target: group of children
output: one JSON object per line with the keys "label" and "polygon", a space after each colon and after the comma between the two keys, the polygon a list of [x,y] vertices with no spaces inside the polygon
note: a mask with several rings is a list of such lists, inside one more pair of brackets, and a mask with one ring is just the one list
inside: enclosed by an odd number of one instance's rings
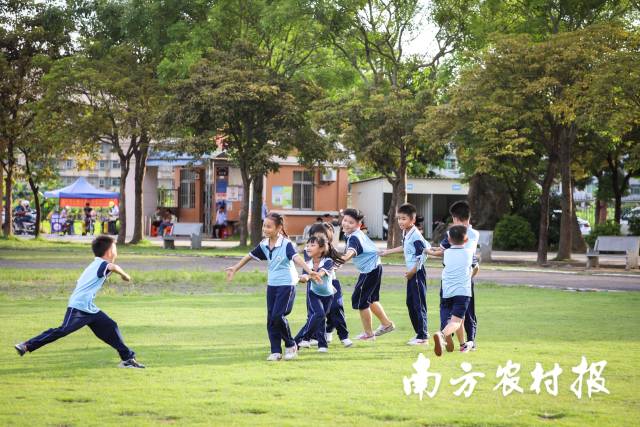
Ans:
{"label": "group of children", "polygon": [[[361,230],[363,215],[356,209],[344,209],[341,226],[346,238],[345,253],[339,253],[332,244],[334,229],[328,222],[313,225],[302,257],[286,234],[282,215],[269,213],[263,223],[264,240],[236,264],[226,269],[227,280],[231,281],[235,273],[251,260],[268,261],[267,298],[267,329],[272,350],[267,361],[290,360],[298,356],[298,349],[318,345],[318,352],[327,352],[335,329],[344,347],[352,346],[345,317],[341,284],[336,277],[336,269],[351,260],[360,272],[352,294],[352,308],[358,310],[363,328],[357,340],[370,341],[395,330],[395,325],[386,314],[380,300],[382,269],[380,257],[395,253],[404,253],[406,267],[407,291],[406,305],[416,336],[408,341],[407,345],[425,345],[429,340],[426,297],[427,283],[425,264],[427,256],[443,257],[443,267],[440,297],[440,330],[434,334],[434,351],[439,357],[445,348],[450,352],[454,350],[453,333],[458,337],[461,352],[475,350],[476,319],[472,278],[478,270],[475,254],[479,234],[469,225],[469,206],[463,201],[451,205],[452,226],[438,248],[432,248],[415,226],[416,208],[408,203],[398,208],[397,219],[403,234],[403,246],[381,252]],[[91,243],[96,259],[83,272],[69,301],[67,312],[61,326],[44,332],[38,336],[15,346],[16,351],[22,356],[88,325],[96,336],[117,350],[122,360],[120,367],[145,368],[135,360],[135,353],[125,345],[116,323],[94,305],[93,299],[112,271],[128,281],[130,277],[114,262],[117,255],[116,243],[110,236],[100,236]],[[292,335],[287,316],[292,311],[298,283],[306,283],[307,321],[296,336]],[[373,330],[373,315],[381,322],[377,329]],[[304,272],[299,276],[296,266]]]}

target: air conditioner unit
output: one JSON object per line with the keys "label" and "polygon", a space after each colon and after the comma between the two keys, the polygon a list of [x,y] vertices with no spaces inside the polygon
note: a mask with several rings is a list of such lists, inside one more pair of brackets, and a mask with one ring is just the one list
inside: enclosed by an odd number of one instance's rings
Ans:
{"label": "air conditioner unit", "polygon": [[328,169],[323,173],[321,174],[321,178],[320,180],[324,182],[335,182],[337,179],[337,170],[335,169]]}

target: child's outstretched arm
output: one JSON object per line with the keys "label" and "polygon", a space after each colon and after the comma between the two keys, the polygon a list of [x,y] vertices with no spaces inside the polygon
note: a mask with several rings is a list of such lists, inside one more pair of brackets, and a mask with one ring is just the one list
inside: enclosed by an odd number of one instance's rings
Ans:
{"label": "child's outstretched arm", "polygon": [[242,268],[245,265],[252,259],[251,255],[245,255],[239,262],[232,266],[225,269],[227,281],[231,282],[236,272]]}
{"label": "child's outstretched arm", "polygon": [[312,271],[299,255],[297,255],[292,258],[293,262],[305,272],[312,280],[317,281],[321,281],[319,273]]}
{"label": "child's outstretched arm", "polygon": [[382,257],[388,255],[396,253],[402,253],[403,251],[403,247],[401,246],[396,247],[391,249],[382,250],[378,251],[378,255]]}
{"label": "child's outstretched arm", "polygon": [[430,247],[432,248],[427,248],[422,252],[424,253],[431,256],[442,257],[444,252],[444,249],[440,247],[436,248]]}
{"label": "child's outstretched arm", "polygon": [[121,278],[125,281],[129,282],[131,279],[129,275],[119,266],[117,264],[109,263],[107,267],[107,270],[111,271],[121,276]]}
{"label": "child's outstretched arm", "polygon": [[417,264],[405,273],[405,278],[410,279],[414,276],[417,272],[418,265],[420,265],[420,263],[415,263]]}

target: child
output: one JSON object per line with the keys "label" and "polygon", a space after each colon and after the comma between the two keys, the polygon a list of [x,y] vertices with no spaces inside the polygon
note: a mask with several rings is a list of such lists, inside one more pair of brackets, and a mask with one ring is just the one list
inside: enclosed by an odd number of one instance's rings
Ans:
{"label": "child", "polygon": [[300,348],[310,348],[310,337],[317,336],[319,352],[325,353],[329,350],[325,334],[325,322],[333,301],[336,290],[332,284],[333,273],[335,266],[340,266],[343,262],[340,256],[329,242],[324,237],[310,236],[305,251],[309,258],[307,265],[311,270],[317,272],[321,278],[321,281],[312,280],[306,275],[301,276],[300,282],[309,284],[307,295],[308,318],[306,323],[294,339]]}
{"label": "child", "polygon": [[407,269],[405,276],[407,280],[407,292],[406,303],[416,336],[407,342],[408,345],[424,345],[428,344],[429,335],[427,331],[426,274],[424,263],[426,255],[423,256],[423,251],[430,246],[415,225],[417,211],[414,205],[407,203],[399,207],[396,215],[399,227],[403,230],[403,241],[402,246],[380,252],[381,257],[389,254],[403,252]]}
{"label": "child", "polygon": [[231,281],[235,273],[252,259],[259,260],[264,260],[268,262],[267,311],[267,327],[271,348],[271,353],[267,361],[278,361],[282,359],[282,353],[281,340],[285,343],[285,360],[291,360],[297,356],[297,346],[291,334],[289,325],[286,317],[292,310],[295,297],[295,287],[298,281],[298,276],[295,265],[299,266],[314,280],[321,281],[318,273],[312,272],[299,256],[284,230],[283,217],[279,214],[271,212],[265,218],[262,229],[265,239],[259,244],[247,255],[234,266],[226,268],[227,280]]}
{"label": "child", "polygon": [[[475,256],[479,239],[479,233],[473,229],[470,223],[470,210],[467,201],[457,201],[451,205],[450,211],[453,221],[453,225],[464,225],[467,229],[467,239],[464,246],[473,256],[473,269],[471,283],[471,300],[465,318],[464,327],[468,341],[464,342],[464,336],[460,343],[460,352],[467,352],[471,350],[475,351],[477,347],[476,341],[477,323],[477,319],[475,311],[474,283],[473,279],[477,274],[479,270],[478,260]],[[445,250],[451,246],[448,240],[447,236],[440,242],[440,248],[425,251],[430,255],[442,257]]]}
{"label": "child", "polygon": [[[343,211],[342,227],[347,241],[345,254],[342,259],[346,262],[352,259],[360,274],[352,295],[352,308],[359,310],[364,331],[357,338],[365,341],[374,340],[378,336],[391,332],[395,329],[395,325],[387,316],[382,306],[379,302],[379,295],[382,273],[382,268],[376,246],[361,230],[363,215],[356,209],[349,208]],[[372,311],[382,324],[374,332],[372,328]]]}
{"label": "child", "polygon": [[442,296],[440,307],[441,330],[434,334],[434,351],[437,356],[441,356],[444,345],[449,353],[453,351],[454,345],[451,335],[455,332],[461,342],[464,332],[460,327],[465,317],[471,298],[471,275],[473,259],[473,254],[464,247],[467,232],[467,228],[462,225],[455,225],[448,230],[450,248],[443,253],[442,290]]}
{"label": "child", "polygon": [[[329,344],[332,340],[333,330],[336,329],[339,339],[345,347],[351,347],[353,343],[349,338],[349,333],[347,326],[343,302],[343,296],[340,282],[336,276],[336,269],[332,269],[332,284],[336,291],[326,320],[326,330],[321,332]],[[323,224],[313,224],[309,230],[309,234],[313,236],[325,238],[328,243],[333,242],[334,232],[334,228],[331,223],[325,222]],[[317,340],[313,338],[310,342],[311,345],[317,345]],[[305,251],[305,261],[308,261],[308,255]]]}
{"label": "child", "polygon": [[68,302],[68,307],[61,327],[50,329],[37,336],[14,346],[20,357],[28,352],[32,352],[45,345],[57,340],[78,330],[88,325],[95,335],[103,341],[118,351],[122,361],[118,367],[127,368],[146,368],[135,360],[135,352],[128,348],[123,341],[118,325],[109,316],[94,305],[94,298],[112,271],[121,276],[124,281],[130,281],[130,276],[114,263],[117,256],[116,244],[113,237],[102,235],[93,240],[92,249],[96,258],[84,271],[78,280],[75,288]]}

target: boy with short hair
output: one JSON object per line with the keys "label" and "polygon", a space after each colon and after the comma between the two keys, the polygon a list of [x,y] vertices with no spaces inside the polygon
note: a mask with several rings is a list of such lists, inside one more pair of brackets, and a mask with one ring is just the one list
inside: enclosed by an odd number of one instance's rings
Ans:
{"label": "boy with short hair", "polygon": [[[466,201],[462,200],[453,203],[450,207],[449,211],[453,221],[453,225],[464,225],[467,229],[467,237],[464,246],[473,256],[473,268],[471,280],[471,298],[464,321],[464,329],[466,333],[466,342],[462,336],[460,343],[460,352],[476,351],[477,346],[476,341],[477,323],[477,319],[475,311],[475,294],[473,277],[476,276],[479,270],[479,264],[478,260],[475,256],[479,239],[479,233],[470,225],[470,208]],[[440,244],[440,248],[432,249],[426,251],[429,255],[442,257],[444,253],[451,245],[446,235]]]}
{"label": "boy with short hair", "polygon": [[32,352],[45,345],[57,340],[78,330],[85,326],[89,326],[95,335],[103,341],[118,351],[121,361],[118,367],[127,368],[146,368],[136,361],[134,352],[125,345],[117,324],[109,316],[94,305],[94,298],[108,277],[113,272],[121,276],[124,281],[130,281],[130,276],[114,263],[117,256],[117,248],[113,237],[102,235],[93,240],[92,249],[96,258],[84,271],[78,280],[75,288],[69,299],[67,311],[60,327],[47,330],[37,336],[14,346],[20,357],[28,352]]}
{"label": "boy with short hair", "polygon": [[467,228],[462,225],[455,225],[448,230],[449,247],[443,254],[442,288],[442,296],[440,306],[441,330],[434,334],[434,351],[437,356],[442,356],[444,346],[448,352],[453,352],[454,344],[451,335],[455,332],[459,340],[463,340],[463,331],[461,327],[468,309],[471,298],[471,282],[473,255],[470,251],[466,250],[464,245],[467,235]]}
{"label": "boy with short hair", "polygon": [[427,248],[431,248],[415,225],[417,211],[414,205],[407,203],[399,207],[396,215],[399,226],[403,232],[402,246],[380,252],[381,257],[390,254],[403,252],[407,269],[405,276],[407,280],[407,292],[406,303],[413,328],[416,333],[415,337],[408,341],[406,345],[428,345],[427,313],[426,294],[427,289],[425,264],[426,256],[422,252]]}

